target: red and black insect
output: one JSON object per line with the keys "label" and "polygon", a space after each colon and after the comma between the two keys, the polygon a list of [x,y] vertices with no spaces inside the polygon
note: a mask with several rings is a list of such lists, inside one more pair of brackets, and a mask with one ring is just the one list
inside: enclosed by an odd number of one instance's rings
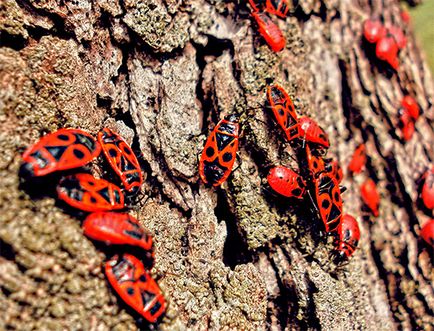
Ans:
{"label": "red and black insect", "polygon": [[420,235],[428,244],[434,247],[434,219],[431,219],[427,221],[421,229]]}
{"label": "red and black insect", "polygon": [[273,190],[277,193],[281,195],[289,198],[293,198],[302,199],[304,195],[305,191],[306,184],[302,177],[295,172],[291,169],[286,167],[278,166],[271,169],[267,177],[268,183]]}
{"label": "red and black insect", "polygon": [[120,188],[113,184],[103,179],[98,179],[89,174],[81,173],[62,178],[57,187],[58,197],[73,207],[90,212],[104,211],[120,209],[124,208],[124,196]]}
{"label": "red and black insect", "polygon": [[376,43],[382,38],[386,35],[386,30],[384,26],[381,21],[369,19],[364,22],[363,27],[363,34],[365,39],[370,43]]}
{"label": "red and black insect", "polygon": [[364,168],[366,163],[367,156],[366,155],[366,148],[364,143],[361,143],[355,150],[353,154],[350,162],[348,166],[348,170],[352,173],[356,174],[361,172]]}
{"label": "red and black insect", "polygon": [[142,262],[131,254],[125,254],[121,256],[117,255],[105,263],[105,271],[108,281],[124,302],[132,308],[151,323],[155,323],[164,312],[166,308],[166,303],[163,295],[158,285],[146,271]]}
{"label": "red and black insect", "polygon": [[266,11],[273,15],[280,16],[278,17],[284,18],[287,16],[291,6],[290,2],[292,2],[292,0],[267,0],[266,3]]}
{"label": "red and black insect", "polygon": [[215,186],[219,186],[227,179],[231,172],[236,158],[236,154],[238,149],[240,129],[239,122],[239,116],[236,114],[232,114],[219,121],[208,137],[203,150],[199,163],[199,173],[202,180],[205,184],[209,184]]}
{"label": "red and black insect", "polygon": [[255,20],[258,27],[258,31],[265,40],[271,49],[275,52],[279,52],[285,47],[286,41],[280,29],[270,18],[266,13],[262,12],[253,12],[252,16]]}
{"label": "red and black insect", "polygon": [[298,119],[299,124],[299,128],[300,138],[309,143],[315,144],[321,148],[328,149],[330,145],[327,134],[324,131],[314,120],[306,116],[303,116]]}
{"label": "red and black insect", "polygon": [[407,109],[409,113],[409,114],[413,119],[415,121],[419,118],[420,114],[420,108],[418,104],[415,99],[411,96],[409,95],[405,95],[407,96],[404,96],[401,102],[403,108]]}
{"label": "red and black insect", "polygon": [[380,194],[379,196],[375,182],[370,178],[368,178],[361,186],[361,196],[364,203],[371,211],[374,216],[377,217],[379,216]]}
{"label": "red and black insect", "polygon": [[331,160],[330,162],[326,164],[326,172],[328,172],[339,182],[337,183],[341,183],[343,179],[343,171],[338,161],[336,160]]}
{"label": "red and black insect", "polygon": [[399,111],[399,119],[398,126],[401,130],[402,139],[405,141],[410,141],[415,131],[415,122],[412,116],[410,115],[410,111],[406,108],[401,108]]}
{"label": "red and black insect", "polygon": [[422,188],[421,195],[421,197],[422,201],[426,208],[433,210],[434,208],[434,167],[433,167],[425,173],[423,177],[424,181]]}
{"label": "red and black insect", "polygon": [[278,17],[285,18],[288,14],[290,9],[294,10],[298,4],[298,0],[248,0],[254,12],[265,11],[273,15],[280,16]]}
{"label": "red and black insect", "polygon": [[337,179],[330,174],[323,172],[318,177],[313,180],[315,189],[314,192],[314,197],[319,214],[320,217],[325,227],[326,232],[328,233],[336,231],[341,221],[342,216],[343,202],[341,196],[341,191]]}
{"label": "red and black insect", "polygon": [[391,35],[395,40],[399,49],[403,49],[406,46],[407,40],[402,29],[396,26],[391,26],[387,28],[389,35]]}
{"label": "red and black insect", "polygon": [[318,177],[321,173],[326,172],[326,167],[324,159],[320,157],[313,154],[312,154],[311,150],[308,145],[305,148],[306,153],[307,165],[308,170],[311,177],[314,178]]}
{"label": "red and black insect", "polygon": [[360,239],[360,231],[359,226],[356,219],[352,216],[348,214],[344,214],[341,221],[337,232],[337,236],[336,245],[337,245],[336,252],[339,260],[344,260],[349,258],[353,254],[357,247]]}
{"label": "red and black insect", "polygon": [[279,84],[275,84],[267,87],[267,96],[268,102],[278,123],[284,131],[289,142],[300,136],[299,124],[297,114],[295,108],[291,99],[287,92]]}
{"label": "red and black insect", "polygon": [[139,247],[146,251],[153,252],[153,245],[152,236],[143,229],[135,218],[126,213],[104,212],[99,212],[88,215],[83,224],[84,235],[92,239],[105,242],[106,244],[125,245],[129,245]]}
{"label": "red and black insect", "polygon": [[380,38],[376,45],[376,54],[377,58],[388,63],[393,69],[397,70],[399,66],[398,52],[399,50],[396,40],[391,35],[387,35],[387,36]]}
{"label": "red and black insect", "polygon": [[134,194],[138,192],[143,182],[143,178],[140,165],[130,146],[118,134],[107,128],[104,128],[98,135],[98,140],[102,147],[104,155],[115,172],[120,178],[124,186],[127,191]]}
{"label": "red and black insect", "polygon": [[35,144],[27,149],[22,156],[24,162],[21,168],[21,175],[26,176],[43,176],[56,171],[64,170],[81,167],[83,166],[99,155],[101,148],[92,136],[86,132],[78,129],[67,129],[63,128],[53,133],[45,135]]}

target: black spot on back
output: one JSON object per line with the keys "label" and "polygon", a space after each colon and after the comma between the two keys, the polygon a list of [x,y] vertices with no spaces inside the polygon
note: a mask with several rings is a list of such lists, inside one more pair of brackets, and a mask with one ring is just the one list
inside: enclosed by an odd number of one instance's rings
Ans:
{"label": "black spot on back", "polygon": [[79,159],[83,159],[85,155],[81,150],[75,149],[74,148],[73,153],[75,156],[76,157]]}
{"label": "black spot on back", "polygon": [[232,160],[232,158],[233,158],[231,153],[228,152],[223,155],[223,160],[224,162],[228,162]]}
{"label": "black spot on back", "polygon": [[330,204],[331,203],[327,200],[323,200],[322,205],[321,204],[322,208],[327,209],[329,208]]}
{"label": "black spot on back", "polygon": [[134,288],[130,287],[128,287],[127,290],[127,294],[131,296],[133,295],[135,291],[134,292]]}
{"label": "black spot on back", "polygon": [[137,231],[125,230],[124,233],[129,236],[133,238],[133,239],[140,240],[142,237],[143,233]]}
{"label": "black spot on back", "polygon": [[158,301],[151,307],[150,312],[150,314],[153,315],[158,312],[158,311],[161,307],[161,303]]}
{"label": "black spot on back", "polygon": [[110,148],[108,152],[109,152],[110,157],[116,157],[118,154],[118,152],[116,148]]}
{"label": "black spot on back", "polygon": [[62,134],[61,134],[57,136],[58,139],[64,141],[68,141],[69,139],[68,135]]}
{"label": "black spot on back", "polygon": [[205,152],[207,157],[210,157],[214,155],[214,148],[210,147],[208,147]]}

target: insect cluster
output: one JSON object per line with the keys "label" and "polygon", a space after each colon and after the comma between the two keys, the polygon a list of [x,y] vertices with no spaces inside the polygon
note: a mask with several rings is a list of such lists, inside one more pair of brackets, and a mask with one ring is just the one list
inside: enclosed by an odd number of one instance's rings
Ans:
{"label": "insect cluster", "polygon": [[[28,179],[42,178],[48,180],[46,176],[52,173],[74,169],[74,173],[63,177],[59,181],[57,187],[58,198],[73,207],[89,213],[82,225],[84,234],[92,239],[110,245],[117,245],[120,251],[127,250],[122,254],[116,254],[105,262],[105,271],[108,281],[123,301],[152,324],[165,312],[166,305],[163,294],[145,266],[152,265],[154,257],[152,236],[140,225],[137,219],[128,214],[114,211],[126,209],[125,200],[137,194],[143,182],[143,178],[140,165],[132,149],[118,134],[107,128],[102,129],[96,141],[88,132],[77,129],[68,129],[64,128],[46,135],[24,152],[21,176]],[[102,151],[106,160],[121,182],[123,189],[104,179],[99,179],[80,169],[97,157]],[[141,259],[129,253],[138,251]]]}
{"label": "insect cluster", "polygon": [[[301,165],[301,175],[289,167],[277,166],[270,169],[267,178],[268,184],[277,194],[286,198],[302,200],[309,195],[314,210],[324,226],[326,232],[335,236],[335,254],[342,260],[350,257],[354,252],[360,238],[360,233],[357,221],[350,215],[343,215],[343,202],[341,196],[340,182],[343,178],[342,169],[336,160],[322,158],[330,145],[328,138],[323,129],[312,119],[306,116],[298,117],[291,99],[287,92],[278,83],[267,87],[267,100],[277,122],[284,131],[286,139],[293,147],[296,152],[296,156]],[[229,115],[218,123],[207,139],[199,163],[199,173],[203,183],[215,186],[219,186],[227,179],[232,170],[238,148],[239,130],[238,115]]]}
{"label": "insect cluster", "polygon": [[363,34],[366,41],[371,44],[375,45],[375,55],[378,59],[387,63],[396,71],[399,67],[399,52],[407,45],[407,40],[401,28],[391,25],[386,27],[380,20],[372,19],[367,19],[363,25]]}
{"label": "insect cluster", "polygon": [[[422,177],[422,182],[420,196],[420,200],[422,204],[424,211],[432,217],[434,212],[434,166],[432,166],[430,170],[429,168]],[[421,237],[429,244],[434,248],[434,218],[427,220],[421,230]]]}
{"label": "insect cluster", "polygon": [[[363,25],[363,38],[371,45],[375,46],[375,56],[380,60],[389,65],[395,70],[399,70],[399,59],[400,51],[406,47],[407,41],[404,30],[396,26],[384,24],[380,19],[367,19]],[[410,141],[415,131],[415,125],[422,112],[421,107],[412,95],[404,93],[403,97],[398,108],[397,115],[398,119],[396,125],[400,131],[400,136],[404,142]],[[376,189],[376,184],[372,179],[368,179],[362,184],[361,189],[362,198],[366,206],[370,209],[374,216],[379,216],[378,208],[380,201],[380,197]],[[424,207],[432,217],[432,211],[434,207],[433,168],[426,172],[422,178],[424,182],[421,188],[420,199]],[[434,246],[434,219],[429,219],[421,229],[421,237],[432,246]],[[365,147],[360,146],[355,152],[353,159],[355,164],[350,164],[349,170],[354,173],[358,173],[358,165],[363,163],[361,160],[366,157],[358,155],[364,153]],[[404,23],[408,24],[411,21],[408,12],[402,10],[401,17]]]}
{"label": "insect cluster", "polygon": [[358,224],[355,218],[348,214],[343,214],[343,201],[341,196],[342,192],[340,185],[343,178],[342,170],[337,160],[323,158],[330,146],[328,136],[321,127],[312,119],[306,116],[298,117],[292,101],[287,92],[278,83],[267,87],[267,100],[277,122],[284,132],[287,140],[293,147],[299,164],[300,174],[290,168],[280,166],[274,167],[270,170],[267,179],[269,186],[277,193],[287,198],[298,199],[303,199],[308,195],[312,207],[321,221],[327,234],[334,236],[335,248],[335,253],[340,261],[347,259],[354,253],[360,239],[360,232]]}

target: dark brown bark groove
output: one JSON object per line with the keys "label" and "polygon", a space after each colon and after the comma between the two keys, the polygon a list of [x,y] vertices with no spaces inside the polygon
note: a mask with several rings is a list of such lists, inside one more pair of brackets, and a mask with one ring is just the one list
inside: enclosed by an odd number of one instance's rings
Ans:
{"label": "dark brown bark groove", "polygon": [[[276,19],[288,42],[281,54],[272,53],[253,29],[245,2],[152,0],[140,2],[130,0],[60,1],[5,0],[0,6],[0,174],[2,186],[0,190],[0,306],[2,310],[0,329],[40,330],[79,329],[92,330],[149,328],[118,300],[104,279],[101,266],[106,255],[83,236],[79,221],[54,199],[55,178],[38,185],[19,185],[20,153],[43,133],[62,127],[79,127],[94,133],[106,125],[120,132],[140,153],[146,180],[138,199],[133,203],[132,213],[154,234],[157,260],[154,271],[169,303],[168,313],[158,327],[163,330],[243,329],[248,330],[362,330],[432,330],[434,321],[433,254],[419,238],[420,226],[429,217],[417,207],[418,179],[433,159],[433,80],[410,29],[401,22],[399,2],[395,0],[302,0],[296,11],[285,20]],[[268,164],[298,165],[291,159],[292,152],[264,106],[266,84],[272,81],[281,83],[293,98],[298,113],[312,116],[327,132],[331,141],[329,156],[338,158],[345,168],[356,145],[365,141],[369,156],[367,170],[361,175],[345,178],[344,210],[358,218],[362,234],[360,246],[350,263],[338,269],[330,260],[331,241],[320,235],[321,225],[309,210],[309,204],[289,205],[278,202],[263,188]],[[206,188],[199,180],[196,161],[206,135],[219,116],[235,111],[244,115],[239,167],[221,189]],[[360,36],[363,19],[381,14],[386,21],[405,28],[409,45],[400,53],[401,67],[394,74],[368,55]],[[424,111],[412,140],[403,144],[397,130],[397,111],[402,95],[413,93]],[[358,187],[368,175],[377,181],[382,199],[379,218],[371,220],[363,214]]]}

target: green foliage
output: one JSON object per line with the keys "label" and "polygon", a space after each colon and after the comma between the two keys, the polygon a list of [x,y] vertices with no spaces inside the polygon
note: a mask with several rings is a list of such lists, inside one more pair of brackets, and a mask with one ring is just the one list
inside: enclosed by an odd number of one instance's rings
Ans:
{"label": "green foliage", "polygon": [[426,55],[427,60],[432,72],[434,72],[434,0],[425,0],[424,3],[411,9],[410,10],[414,27],[418,40],[420,44],[423,48]]}

